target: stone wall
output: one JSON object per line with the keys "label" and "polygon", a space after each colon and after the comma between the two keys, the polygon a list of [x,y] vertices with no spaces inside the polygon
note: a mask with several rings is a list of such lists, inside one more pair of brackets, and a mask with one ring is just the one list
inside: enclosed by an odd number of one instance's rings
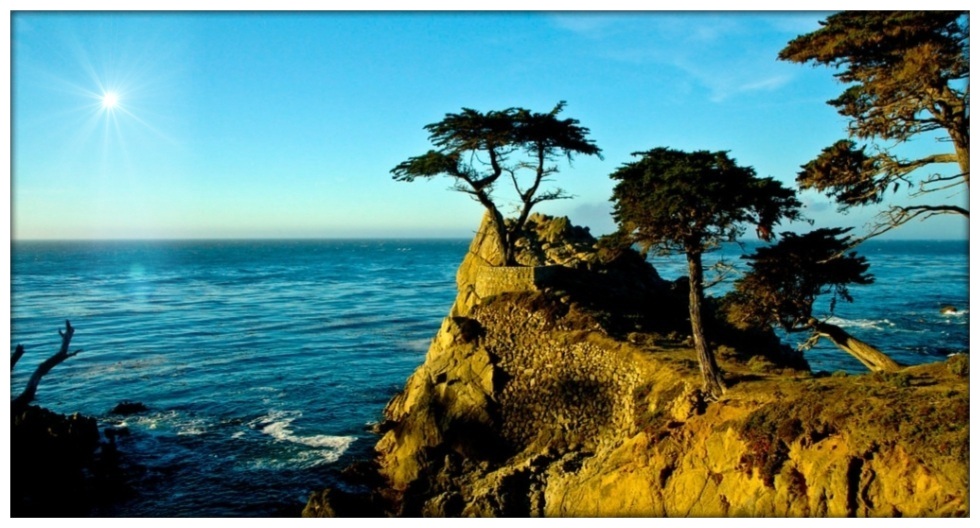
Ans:
{"label": "stone wall", "polygon": [[476,295],[482,299],[508,292],[531,292],[538,291],[552,284],[556,281],[562,267],[555,265],[551,266],[543,266],[525,267],[521,266],[503,267],[482,266],[477,270],[474,287]]}
{"label": "stone wall", "polygon": [[548,447],[562,451],[572,448],[596,449],[603,440],[619,439],[632,433],[636,425],[634,399],[640,376],[639,369],[602,336],[585,332],[565,332],[557,330],[560,323],[549,321],[546,311],[531,311],[521,303],[502,302],[479,306],[472,314],[486,332],[481,344],[493,358],[498,382],[494,396],[500,407],[500,434],[519,450]]}

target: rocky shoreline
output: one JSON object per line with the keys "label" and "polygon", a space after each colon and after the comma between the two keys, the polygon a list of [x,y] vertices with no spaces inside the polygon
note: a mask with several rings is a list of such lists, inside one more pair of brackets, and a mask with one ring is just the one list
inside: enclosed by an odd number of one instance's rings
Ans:
{"label": "rocky shoreline", "polygon": [[897,373],[854,376],[813,375],[800,355],[781,346],[772,334],[738,332],[719,320],[709,321],[730,390],[717,402],[703,401],[696,361],[684,335],[684,285],[667,283],[636,253],[604,251],[586,231],[560,219],[534,215],[520,245],[518,261],[525,266],[555,266],[571,271],[499,285],[487,296],[486,269],[503,263],[485,221],[457,274],[458,297],[432,343],[426,359],[384,411],[375,457],[346,471],[350,485],[313,494],[303,516],[941,516],[969,516],[969,393],[967,357],[955,356],[946,362],[907,368]]}

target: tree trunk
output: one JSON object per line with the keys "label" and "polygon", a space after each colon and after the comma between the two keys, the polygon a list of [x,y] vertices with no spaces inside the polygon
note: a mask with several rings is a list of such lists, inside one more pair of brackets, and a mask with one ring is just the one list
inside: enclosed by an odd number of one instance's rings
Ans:
{"label": "tree trunk", "polygon": [[478,200],[486,209],[490,215],[491,224],[497,236],[498,244],[503,261],[500,265],[505,266],[516,265],[516,260],[514,252],[513,244],[510,240],[510,235],[507,230],[504,218],[492,201],[489,196],[482,192],[474,193]]}
{"label": "tree trunk", "polygon": [[693,339],[704,384],[704,392],[715,398],[721,397],[725,390],[725,386],[713,353],[709,348],[703,333],[703,326],[701,317],[703,296],[703,266],[700,252],[687,251],[690,290],[689,297],[689,310]]}
{"label": "tree trunk", "polygon": [[815,319],[810,319],[809,324],[816,334],[833,342],[837,347],[850,354],[872,371],[897,371],[902,367],[889,357],[874,347],[855,338],[839,327],[835,325],[820,322]]}
{"label": "tree trunk", "polygon": [[514,245],[516,241],[514,235],[507,229],[504,218],[497,210],[492,212],[494,216],[493,222],[500,242],[500,249],[503,256],[503,266],[513,266],[517,265]]}

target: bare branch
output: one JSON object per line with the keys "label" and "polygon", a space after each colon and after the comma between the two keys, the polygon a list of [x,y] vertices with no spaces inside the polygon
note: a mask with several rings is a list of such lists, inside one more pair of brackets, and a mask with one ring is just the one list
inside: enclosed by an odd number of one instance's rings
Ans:
{"label": "bare branch", "polygon": [[67,359],[81,352],[81,350],[77,350],[73,352],[69,352],[69,348],[70,342],[74,333],[74,329],[66,319],[65,326],[65,330],[59,330],[59,334],[62,338],[62,342],[60,350],[39,365],[34,372],[28,382],[23,392],[16,398],[12,402],[12,407],[17,408],[25,406],[34,400],[38,386],[42,378],[52,370],[53,368]]}
{"label": "bare branch", "polygon": [[14,352],[11,357],[11,369],[12,371],[18,361],[23,355],[25,351],[23,345],[18,344]]}
{"label": "bare branch", "polygon": [[738,270],[731,264],[723,260],[720,260],[706,269],[714,272],[714,277],[710,282],[706,282],[703,287],[705,291],[725,281],[738,272]]}
{"label": "bare branch", "polygon": [[[957,187],[963,184],[966,180],[966,175],[962,173],[950,176],[941,176],[937,174],[933,174],[919,183],[919,190],[911,194],[911,196],[921,196],[922,194],[944,190]],[[929,186],[947,182],[954,182],[948,183],[939,187],[929,188]]]}
{"label": "bare branch", "polygon": [[922,220],[944,214],[959,214],[969,219],[969,211],[961,207],[953,205],[920,205],[916,206],[893,207],[883,212],[879,215],[882,219],[872,226],[871,231],[866,235],[854,241],[850,246],[852,248],[869,239],[885,233],[921,216]]}

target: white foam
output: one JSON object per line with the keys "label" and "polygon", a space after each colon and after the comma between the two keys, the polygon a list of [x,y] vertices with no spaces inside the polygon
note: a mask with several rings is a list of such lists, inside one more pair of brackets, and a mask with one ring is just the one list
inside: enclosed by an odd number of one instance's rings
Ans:
{"label": "white foam", "polygon": [[249,460],[244,462],[249,469],[256,470],[308,469],[322,465],[332,463],[337,461],[343,453],[339,452],[324,450],[305,450],[297,453],[293,456],[286,458],[262,458]]}
{"label": "white foam", "polygon": [[835,316],[828,319],[827,323],[846,328],[858,328],[876,330],[880,330],[886,327],[895,327],[896,324],[887,319],[874,320],[870,319],[843,319]]}
{"label": "white foam", "polygon": [[432,339],[428,338],[422,338],[424,339],[409,340],[402,343],[405,348],[414,352],[427,352],[430,347]]}
{"label": "white foam", "polygon": [[261,426],[260,431],[264,434],[268,435],[279,441],[302,445],[315,449],[309,456],[315,456],[319,463],[323,463],[336,461],[350,446],[357,438],[352,436],[314,435],[304,436],[295,434],[290,427],[293,422],[303,414],[298,411],[271,411],[270,413],[252,422],[255,427]]}
{"label": "white foam", "polygon": [[142,427],[148,430],[170,430],[181,436],[194,436],[203,434],[208,431],[212,424],[208,419],[196,417],[190,417],[185,414],[175,411],[166,411],[144,415],[132,416],[127,420],[120,421],[120,425],[127,425],[131,421],[133,426]]}

